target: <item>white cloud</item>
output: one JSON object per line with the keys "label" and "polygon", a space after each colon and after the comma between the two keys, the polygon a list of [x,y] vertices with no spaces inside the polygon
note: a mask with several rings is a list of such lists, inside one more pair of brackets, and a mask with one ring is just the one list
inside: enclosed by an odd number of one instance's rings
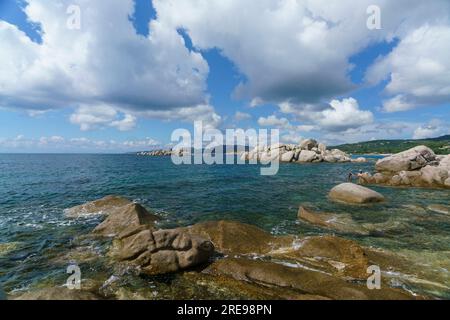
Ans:
{"label": "white cloud", "polygon": [[391,98],[383,101],[383,111],[391,113],[391,112],[395,112],[406,111],[412,109],[414,109],[416,105],[406,100],[404,95],[400,94],[393,97]]}
{"label": "white cloud", "polygon": [[258,120],[258,124],[263,127],[273,127],[283,129],[287,129],[292,127],[288,119],[284,118],[278,118],[274,115],[271,115],[267,117],[260,117]]}
{"label": "white cloud", "polygon": [[[333,2],[326,0],[262,0],[242,3],[238,0],[216,1],[168,0],[155,0],[154,5],[158,13],[159,20],[166,25],[185,28],[195,47],[202,49],[219,48],[222,54],[233,61],[246,80],[235,89],[236,96],[250,98],[252,107],[267,102],[281,103],[287,101],[294,104],[316,103],[346,94],[354,87],[347,76],[352,66],[349,62],[351,57],[369,45],[385,40],[389,41],[397,37],[401,39],[411,30],[421,27],[426,22],[443,21],[448,24],[450,4],[447,0],[437,0],[425,3],[418,0],[379,0],[376,4],[380,6],[382,15],[382,29],[374,31],[366,27],[368,5],[374,5],[373,0],[344,0]],[[439,49],[441,54],[446,52]]]}
{"label": "white cloud", "polygon": [[341,100],[334,100],[330,102],[331,108],[323,111],[317,115],[317,121],[320,126],[330,131],[339,131],[346,130],[350,128],[355,128],[372,123],[373,121],[373,116],[372,112],[360,110],[358,103],[355,99],[351,98]]}
{"label": "white cloud", "polygon": [[159,119],[164,121],[175,120],[180,120],[192,122],[197,121],[202,121],[205,129],[211,128],[213,129],[217,128],[221,125],[223,121],[221,116],[215,112],[213,106],[205,104],[192,107],[179,108],[172,110],[150,110],[139,114],[147,117]]}
{"label": "white cloud", "polygon": [[251,119],[253,117],[250,114],[238,111],[237,111],[234,116],[235,121],[239,121],[238,122]]}
{"label": "white cloud", "polygon": [[[0,53],[0,106],[15,109],[24,109],[36,114],[44,110],[71,107],[83,109],[83,106],[93,106],[106,105],[112,110],[123,112],[127,114],[124,119],[113,119],[112,111],[104,112],[91,109],[89,116],[85,109],[81,114],[79,109],[71,119],[85,130],[109,124],[121,130],[127,130],[134,127],[135,118],[131,115],[135,112],[151,110],[171,110],[196,106],[207,102],[206,81],[209,70],[208,64],[199,53],[189,51],[177,29],[156,20],[150,22],[150,34],[147,38],[137,34],[129,18],[134,12],[134,0],[93,1],[83,0],[61,0],[57,2],[38,0],[29,0],[25,11],[29,20],[40,25],[42,29],[42,44],[33,43],[18,27],[0,20],[0,42],[2,46]],[[69,30],[66,26],[67,15],[66,8],[73,4],[79,5],[81,10],[81,30]]]}
{"label": "white cloud", "polygon": [[14,138],[0,138],[0,150],[10,152],[20,151],[21,152],[31,151],[58,152],[117,152],[140,151],[161,147],[161,143],[153,138],[136,139],[131,139],[123,141],[109,140],[94,140],[83,137],[75,138],[66,138],[59,136],[41,137],[38,139],[28,138],[23,135],[20,135]]}
{"label": "white cloud", "polygon": [[137,119],[136,118],[135,116],[128,114],[126,114],[123,119],[119,120],[114,120],[116,121],[111,122],[111,126],[116,128],[121,131],[127,131],[131,130],[135,128]]}
{"label": "white cloud", "polygon": [[433,106],[439,104],[450,103],[450,25],[444,25],[432,26],[427,24],[410,32],[389,55],[377,62],[369,71],[367,76],[368,82],[377,83],[388,78],[389,81],[385,89],[386,93],[393,96],[384,102],[383,109],[388,112],[404,111],[421,106]]}

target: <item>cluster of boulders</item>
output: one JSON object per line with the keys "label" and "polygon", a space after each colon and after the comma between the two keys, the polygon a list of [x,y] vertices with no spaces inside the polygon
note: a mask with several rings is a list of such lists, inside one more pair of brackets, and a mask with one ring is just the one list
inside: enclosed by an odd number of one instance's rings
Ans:
{"label": "cluster of boulders", "polygon": [[115,196],[108,196],[102,199],[98,200],[66,210],[66,216],[70,218],[78,218],[98,214],[104,215],[105,219],[92,232],[92,236],[113,238],[113,244],[109,254],[116,261],[138,268],[141,273],[155,275],[182,270],[208,261],[214,250],[212,243],[202,238],[190,234],[183,229],[163,230],[157,230],[155,223],[159,220],[158,216],[150,213],[141,205],[124,198]]}
{"label": "cluster of boulders", "polygon": [[[67,210],[66,214],[72,219],[100,212],[106,219],[88,236],[112,239],[107,256],[112,260],[108,268],[112,274],[121,265],[126,265],[126,270],[133,268],[140,274],[150,276],[177,272],[179,277],[188,282],[181,287],[202,287],[208,292],[219,292],[221,297],[224,293],[232,299],[294,299],[298,300],[339,299],[411,299],[418,298],[404,290],[390,288],[386,280],[380,290],[368,290],[366,283],[368,266],[375,264],[387,269],[386,257],[381,257],[372,249],[363,247],[353,241],[334,236],[296,237],[290,235],[275,236],[254,226],[230,221],[210,221],[170,230],[158,230],[155,223],[158,218],[137,204],[120,197],[109,197]],[[100,282],[83,280],[81,290],[71,290],[61,287],[43,287],[12,298],[23,299],[79,299],[83,300],[100,299],[153,299],[155,289],[150,288],[122,287],[119,276],[113,275]],[[172,281],[170,290],[177,290],[178,281]],[[184,296],[180,298],[195,298],[196,290],[191,291],[192,296]],[[195,265],[201,268],[192,269]],[[191,271],[179,272],[187,269]]]}
{"label": "cluster of boulders", "polygon": [[394,186],[434,187],[446,188],[450,188],[450,155],[436,155],[433,150],[425,146],[419,146],[403,152],[381,159],[376,163],[375,168],[377,172],[373,175],[369,173],[362,174],[362,181],[368,184],[380,184]]}
{"label": "cluster of boulders", "polygon": [[248,152],[244,152],[241,156],[241,160],[249,161],[253,160],[254,161],[269,162],[277,159],[282,162],[316,163],[323,162],[335,163],[352,162],[366,162],[365,158],[352,159],[347,153],[337,149],[328,150],[325,144],[319,143],[313,139],[305,139],[297,145],[293,144],[283,144],[279,143],[269,146],[258,146]]}

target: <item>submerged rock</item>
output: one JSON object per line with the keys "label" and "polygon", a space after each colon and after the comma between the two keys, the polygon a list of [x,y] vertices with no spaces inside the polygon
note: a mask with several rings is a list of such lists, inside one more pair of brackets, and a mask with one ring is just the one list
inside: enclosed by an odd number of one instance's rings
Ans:
{"label": "submerged rock", "polygon": [[22,244],[19,242],[10,242],[8,243],[0,243],[0,258],[7,255],[8,254],[19,249],[19,248]]}
{"label": "submerged rock", "polygon": [[[272,288],[249,282],[237,280],[231,277],[204,273],[190,272],[183,273],[183,277],[186,281],[188,286],[193,289],[193,291],[198,292],[202,290],[206,291],[206,299],[216,299],[216,297],[220,299],[243,300],[322,300],[329,300],[329,298],[317,295],[306,294],[286,288],[272,286]],[[191,297],[186,295],[181,298],[184,299],[191,299]]]}
{"label": "submerged rock", "polygon": [[91,292],[80,290],[71,290],[67,288],[61,287],[53,287],[51,288],[46,288],[34,291],[27,292],[21,295],[11,298],[14,300],[64,300],[62,301],[71,300],[99,300],[103,298]]}
{"label": "submerged rock", "polygon": [[201,264],[207,262],[215,250],[211,242],[200,237],[189,234],[184,229],[162,230],[155,231],[151,229],[142,230],[139,226],[134,233],[130,230],[116,239],[112,248],[110,254],[115,260],[128,262],[135,266],[139,267],[142,273],[151,275],[169,273],[174,272]]}
{"label": "submerged rock", "polygon": [[126,229],[130,227],[136,227],[144,225],[147,226],[153,226],[155,222],[159,220],[157,216],[150,213],[142,206],[139,204],[131,203],[124,206],[117,208],[111,212],[107,218],[99,225],[93,230],[93,234],[104,236],[112,237],[120,233]]}
{"label": "submerged rock", "polygon": [[265,261],[236,258],[226,258],[215,262],[203,272],[215,275],[232,277],[237,280],[244,281],[251,283],[256,283],[263,286],[284,288],[304,293],[326,297],[332,299],[354,299],[358,300],[373,299],[412,299],[412,296],[400,290],[385,288],[378,290],[368,290],[365,284],[359,285],[351,283],[325,273],[308,270],[298,267],[291,267],[277,263]]}
{"label": "submerged rock", "polygon": [[64,210],[65,216],[68,218],[76,218],[85,217],[93,215],[108,215],[114,212],[120,208],[133,202],[125,198],[117,196],[110,195],[103,198]]}
{"label": "submerged rock", "polygon": [[276,237],[255,226],[232,221],[214,221],[196,224],[186,229],[189,233],[203,237],[210,240],[214,245],[217,251],[226,254],[264,254],[284,246],[290,246],[294,240],[293,236]]}
{"label": "submerged rock", "polygon": [[295,261],[299,261],[303,264],[310,264],[315,268],[332,273],[339,276],[348,277],[354,279],[367,279],[367,269],[370,264],[363,248],[354,241],[334,236],[320,236],[316,237],[308,237],[298,241],[293,248],[281,252],[280,258],[291,259]]}
{"label": "submerged rock", "polygon": [[303,206],[300,206],[298,213],[298,218],[305,221],[317,226],[339,232],[346,233],[350,233],[364,235],[369,235],[370,232],[357,224],[353,220],[350,214],[338,214],[330,213],[314,212],[310,209]]}
{"label": "submerged rock", "polygon": [[385,200],[384,196],[379,193],[365,187],[361,186],[351,183],[344,183],[335,187],[330,191],[329,196],[332,200],[340,202],[348,203],[353,204],[363,204],[381,202]]}

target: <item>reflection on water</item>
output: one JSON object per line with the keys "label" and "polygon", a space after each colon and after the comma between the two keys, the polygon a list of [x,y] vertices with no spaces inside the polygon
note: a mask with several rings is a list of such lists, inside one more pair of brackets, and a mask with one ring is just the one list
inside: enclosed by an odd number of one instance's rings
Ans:
{"label": "reflection on water", "polygon": [[235,220],[256,225],[275,234],[291,234],[302,236],[324,234],[328,231],[297,221],[297,211],[300,204],[307,204],[322,211],[350,215],[354,222],[365,226],[374,225],[386,225],[386,231],[368,236],[345,234],[340,235],[356,240],[364,245],[391,251],[413,262],[414,266],[408,269],[411,274],[388,274],[398,285],[405,285],[417,292],[423,290],[430,294],[450,298],[450,216],[426,209],[431,204],[449,205],[450,191],[444,190],[373,187],[387,198],[387,203],[370,206],[350,206],[333,203],[327,200],[327,193],[335,185],[345,181],[349,171],[372,171],[374,163],[354,164],[282,164],[277,176],[260,176],[258,166],[228,165],[174,166],[168,158],[139,157],[132,155],[0,155],[0,280],[6,291],[18,290],[50,281],[65,281],[65,269],[51,260],[71,248],[75,237],[91,230],[98,222],[98,217],[77,221],[64,220],[63,209],[111,194],[123,195],[142,203],[163,217],[161,227],[175,227],[193,224],[200,221],[224,219]]}

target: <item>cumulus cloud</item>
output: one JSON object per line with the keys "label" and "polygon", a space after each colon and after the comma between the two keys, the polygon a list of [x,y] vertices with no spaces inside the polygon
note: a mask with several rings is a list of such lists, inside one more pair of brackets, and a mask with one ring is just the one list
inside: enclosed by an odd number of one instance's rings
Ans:
{"label": "cumulus cloud", "polygon": [[[165,120],[204,121],[208,127],[219,127],[223,120],[210,104],[207,90],[208,64],[202,55],[203,50],[215,48],[235,65],[243,80],[234,90],[234,96],[250,100],[251,107],[272,102],[279,106],[281,112],[295,117],[295,121],[309,127],[296,128],[288,118],[261,118],[262,123],[279,125],[295,131],[322,130],[330,132],[358,131],[358,126],[369,126],[373,121],[372,113],[360,109],[358,103],[349,99],[329,101],[338,97],[347,97],[355,86],[348,77],[352,68],[351,57],[373,44],[397,39],[399,44],[390,54],[377,60],[366,76],[368,82],[373,85],[385,81],[387,98],[383,105],[385,111],[391,112],[411,109],[421,105],[434,105],[448,102],[450,95],[449,59],[450,27],[449,18],[450,4],[449,0],[435,0],[431,3],[420,0],[378,0],[382,15],[382,30],[369,30],[366,26],[368,6],[374,4],[372,0],[344,0],[331,2],[327,0],[264,0],[243,2],[238,0],[153,0],[157,17],[149,23],[149,36],[137,35],[130,20],[134,10],[134,0],[89,1],[85,0],[61,0],[57,1],[27,0],[25,11],[30,22],[39,24],[42,30],[42,43],[35,43],[14,25],[0,20],[0,107],[26,110],[35,116],[47,110],[70,107],[76,111],[69,119],[83,130],[111,127],[124,131],[134,128],[139,117],[148,117]],[[69,30],[66,26],[68,16],[65,9],[72,4],[81,6],[81,30]],[[188,49],[180,29],[191,39],[195,50]]]}
{"label": "cumulus cloud", "polygon": [[[352,67],[349,58],[371,44],[396,38],[404,38],[410,30],[419,28],[433,17],[433,21],[445,21],[448,25],[448,15],[450,4],[447,0],[436,0],[431,3],[424,3],[418,0],[379,0],[376,4],[380,6],[382,14],[382,29],[374,31],[366,27],[368,16],[366,12],[369,6],[374,4],[372,0],[345,0],[333,2],[326,0],[262,0],[242,3],[238,0],[218,1],[166,0],[155,0],[154,5],[158,13],[158,19],[168,25],[185,29],[196,48],[202,49],[219,48],[222,54],[233,61],[246,80],[239,84],[235,91],[236,96],[250,98],[252,107],[267,102],[281,103],[288,102],[295,104],[315,104],[348,93],[354,86],[348,78],[348,74]],[[440,54],[446,54],[442,47],[438,47]]]}
{"label": "cumulus cloud", "polygon": [[414,132],[413,135],[413,139],[420,139],[433,138],[441,136],[448,134],[450,134],[450,124],[444,122],[436,119],[432,120],[428,124],[419,126]]}
{"label": "cumulus cloud", "polygon": [[23,135],[19,135],[13,138],[0,138],[0,150],[10,152],[20,151],[21,152],[30,150],[34,151],[57,152],[116,152],[141,151],[161,147],[161,142],[151,138],[126,140],[122,141],[112,140],[94,140],[83,137],[75,138],[66,138],[59,136],[54,136],[35,138],[28,138]]}
{"label": "cumulus cloud", "polygon": [[251,119],[253,117],[250,114],[238,111],[237,111],[234,116],[234,120],[238,122]]}
{"label": "cumulus cloud", "polygon": [[[35,113],[45,110],[69,107],[78,108],[71,120],[85,129],[106,125],[110,125],[121,130],[127,130],[133,127],[136,119],[130,114],[137,112],[151,110],[172,110],[191,107],[207,103],[206,80],[210,67],[200,54],[186,48],[183,38],[176,29],[157,20],[150,21],[150,33],[147,38],[137,34],[129,18],[134,12],[134,0],[93,1],[83,0],[61,0],[57,2],[38,0],[28,0],[25,12],[31,22],[39,24],[42,30],[42,43],[33,42],[15,26],[0,20],[0,40],[2,47],[0,54],[0,107],[29,110]],[[79,5],[81,12],[81,28],[72,30],[66,26],[69,17],[66,12],[69,5]],[[124,119],[115,119],[112,110],[125,112]],[[98,107],[106,104],[110,110],[105,113],[105,107]]]}
{"label": "cumulus cloud", "polygon": [[295,105],[288,103],[283,103],[279,105],[281,112],[293,115],[300,121],[304,122],[308,122],[311,124],[302,125],[297,129],[305,131],[320,130],[331,132],[342,132],[347,130],[357,128],[372,123],[374,119],[373,112],[366,110],[361,110],[358,101],[352,97],[341,100],[332,100],[329,104],[307,105]]}
{"label": "cumulus cloud", "polygon": [[136,124],[136,117],[129,114],[125,114],[123,118],[119,120],[119,114],[114,108],[107,105],[99,105],[94,107],[90,106],[81,106],[71,115],[70,119],[71,123],[79,125],[81,130],[84,131],[100,128],[108,126],[117,128],[121,131],[126,131],[130,130],[134,128]]}
{"label": "cumulus cloud", "polygon": [[271,115],[267,117],[260,117],[258,120],[258,124],[263,127],[273,127],[281,129],[287,129],[292,127],[292,126],[287,118],[279,118],[275,115]]}
{"label": "cumulus cloud", "polygon": [[358,102],[352,98],[340,100],[334,100],[330,102],[330,109],[327,109],[316,115],[318,124],[323,128],[330,131],[341,131],[369,124],[373,122],[373,114],[369,111],[360,110]]}
{"label": "cumulus cloud", "polygon": [[383,107],[385,112],[395,112],[409,110],[421,106],[432,106],[446,103],[450,103],[450,61],[449,57],[450,47],[450,25],[436,25],[432,26],[427,24],[410,32],[389,55],[379,60],[369,71],[367,77],[368,81],[375,83],[385,80],[389,80],[385,90],[391,97],[384,102]]}

